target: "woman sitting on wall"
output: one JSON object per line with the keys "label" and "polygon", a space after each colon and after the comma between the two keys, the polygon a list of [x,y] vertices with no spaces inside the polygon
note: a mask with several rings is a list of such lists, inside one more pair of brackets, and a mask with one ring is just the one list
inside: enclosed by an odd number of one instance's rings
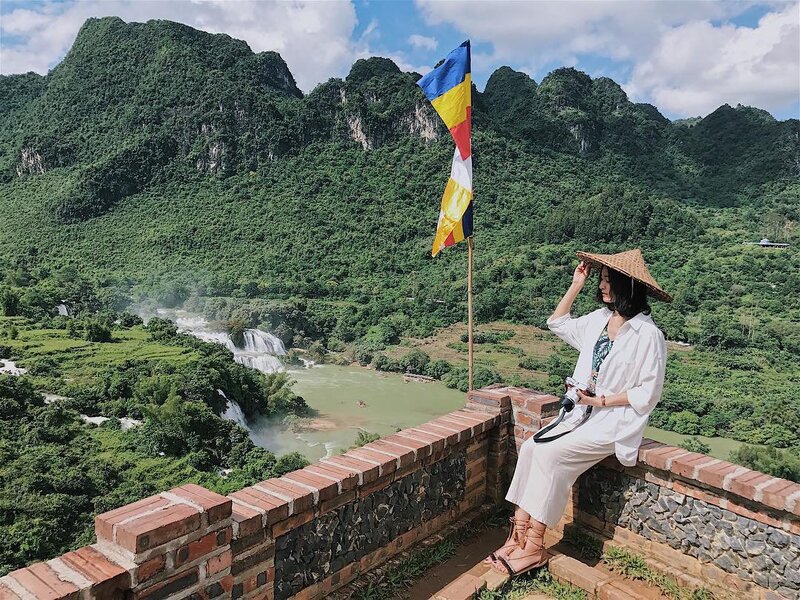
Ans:
{"label": "woman sitting on wall", "polygon": [[[549,433],[548,438],[570,432],[547,443],[537,443],[531,437],[521,445],[515,472],[506,499],[516,505],[508,541],[485,560],[496,569],[513,577],[547,563],[544,541],[545,528],[555,526],[563,515],[571,488],[580,475],[607,456],[615,454],[623,465],[632,466],[637,462],[638,450],[649,415],[659,400],[662,392],[666,360],[665,338],[649,315],[648,294],[668,302],[672,300],[649,273],[639,249],[611,255],[577,253],[582,261],[575,270],[572,283],[546,324],[555,334],[580,352],[572,378],[589,386],[590,394],[578,391],[579,402],[567,418]],[[605,306],[578,318],[571,318],[570,309],[586,282],[593,266],[600,269],[596,299]],[[591,415],[584,420],[588,405],[592,407]]]}

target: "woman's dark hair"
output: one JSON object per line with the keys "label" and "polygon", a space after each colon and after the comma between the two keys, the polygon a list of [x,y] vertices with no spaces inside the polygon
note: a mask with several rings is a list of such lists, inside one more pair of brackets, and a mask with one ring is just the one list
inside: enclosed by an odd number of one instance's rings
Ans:
{"label": "woman's dark hair", "polygon": [[[650,314],[651,309],[648,303],[647,287],[640,282],[612,268],[606,267],[613,301],[604,304],[611,310],[615,310],[626,319],[630,319],[641,312],[646,315]],[[602,280],[602,268],[601,268],[595,297],[597,301],[603,303],[602,296],[599,285]]]}

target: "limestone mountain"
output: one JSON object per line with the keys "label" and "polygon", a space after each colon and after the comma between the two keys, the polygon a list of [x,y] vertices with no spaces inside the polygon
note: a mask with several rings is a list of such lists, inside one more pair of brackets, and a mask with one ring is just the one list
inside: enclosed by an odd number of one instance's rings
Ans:
{"label": "limestone mountain", "polygon": [[[66,222],[100,214],[116,201],[144,188],[170,160],[178,159],[205,173],[226,175],[252,169],[318,141],[351,140],[367,151],[407,135],[433,140],[446,132],[414,83],[418,75],[402,73],[390,59],[374,58],[357,61],[345,80],[331,79],[303,97],[282,58],[274,52],[253,53],[245,43],[225,35],[208,34],[174,22],[125,23],[119,18],[88,19],[64,60],[45,77],[30,74],[0,78],[4,109],[0,132],[0,168],[6,181],[11,176],[33,175],[58,167],[79,169],[74,188],[56,210]],[[652,105],[631,103],[619,85],[607,78],[594,79],[572,68],[557,69],[537,84],[526,75],[503,66],[490,77],[483,95],[475,91],[476,125],[522,141],[533,151],[547,150],[599,159],[610,154],[619,155],[653,179],[652,161],[671,172],[669,179],[687,178],[687,171],[729,182],[731,170],[745,163],[756,168],[763,182],[796,172],[797,121],[779,123],[761,110],[723,107],[691,128],[670,123]],[[736,194],[736,186],[725,185],[728,194]]]}
{"label": "limestone mountain", "polygon": [[[390,60],[376,57],[357,61],[344,79],[331,78],[304,96],[282,58],[274,52],[253,53],[245,42],[166,21],[131,23],[112,17],[87,20],[66,58],[47,75],[0,76],[0,210],[0,256],[17,256],[28,249],[55,265],[80,263],[90,269],[138,274],[198,269],[205,280],[221,259],[228,260],[233,281],[273,269],[276,288],[342,294],[345,279],[430,268],[424,259],[453,148],[450,136],[415,83],[420,74],[403,72]],[[704,118],[670,122],[652,105],[631,102],[622,88],[609,78],[593,78],[572,68],[556,69],[540,82],[504,66],[491,76],[483,93],[473,88],[476,195],[481,199],[475,222],[496,252],[531,243],[574,239],[612,244],[665,234],[696,236],[698,220],[685,211],[688,206],[750,206],[775,212],[774,222],[791,219],[800,166],[800,128],[797,120],[778,121],[757,108],[724,106]],[[322,285],[314,274],[296,275],[310,264],[330,266],[330,281]],[[388,240],[409,251],[408,259],[375,241]],[[269,248],[256,257],[250,249],[264,244]]]}

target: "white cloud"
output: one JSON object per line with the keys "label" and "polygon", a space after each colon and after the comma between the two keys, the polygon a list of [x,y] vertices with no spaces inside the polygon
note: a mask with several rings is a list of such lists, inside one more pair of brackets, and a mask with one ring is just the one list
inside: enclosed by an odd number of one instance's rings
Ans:
{"label": "white cloud", "polygon": [[626,89],[640,100],[650,101],[674,115],[693,115],[705,113],[724,103],[748,102],[773,110],[783,108],[799,94],[800,53],[798,49],[798,3],[777,0],[769,3],[776,12],[767,14],[756,29],[725,25],[712,25],[712,21],[723,23],[753,6],[756,2],[657,0],[620,1],[582,0],[569,2],[546,0],[536,2],[464,0],[459,1],[415,0],[428,25],[448,24],[462,31],[476,43],[488,43],[492,52],[474,53],[475,67],[489,69],[508,64],[529,73],[538,73],[551,64],[581,66],[580,57],[604,58],[614,72],[623,64],[631,65],[633,75]]}
{"label": "white cloud", "polygon": [[725,25],[717,27],[706,21],[693,22],[667,32],[650,55],[636,65],[626,89],[634,98],[649,98],[658,106],[671,113],[682,115],[705,115],[723,103],[752,105],[778,111],[800,100],[800,5],[788,5],[783,11],[766,14],[754,28]]}
{"label": "white cloud", "polygon": [[502,61],[525,59],[529,64],[542,65],[580,53],[597,53],[613,59],[628,59],[653,45],[660,35],[669,28],[692,19],[720,18],[748,7],[744,2],[737,2],[735,12],[729,3],[717,2],[653,1],[633,1],[581,0],[569,2],[546,0],[535,2],[520,2],[515,0],[481,1],[459,1],[415,0],[428,24],[452,24],[467,34],[476,42],[487,42],[493,45],[495,60]]}
{"label": "white cloud", "polygon": [[227,34],[246,41],[255,52],[274,50],[280,52],[296,79],[300,88],[306,91],[333,76],[345,76],[356,55],[364,51],[351,38],[357,23],[355,10],[350,0],[333,0],[322,2],[261,2],[257,0],[203,0],[160,2],[145,2],[133,0],[89,0],[67,4],[50,0],[36,5],[31,9],[16,9],[2,15],[0,26],[3,37],[14,36],[22,41],[11,45],[5,44],[0,51],[0,72],[5,74],[32,71],[44,73],[62,58],[71,45],[82,23],[89,17],[118,16],[127,21],[145,21],[151,19],[169,19],[209,32]]}
{"label": "white cloud", "polygon": [[408,43],[412,46],[416,48],[433,51],[437,49],[438,44],[436,39],[418,34],[411,34],[408,39]]}

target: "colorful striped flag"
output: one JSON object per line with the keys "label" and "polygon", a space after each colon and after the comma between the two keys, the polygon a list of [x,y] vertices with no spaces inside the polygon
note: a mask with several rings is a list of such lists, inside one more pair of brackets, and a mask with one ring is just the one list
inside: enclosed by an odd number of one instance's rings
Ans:
{"label": "colorful striped flag", "polygon": [[450,131],[456,144],[450,178],[442,198],[438,224],[432,250],[433,257],[443,248],[464,240],[473,234],[471,131],[471,59],[470,42],[468,40],[448,54],[443,63],[419,80],[418,84]]}

